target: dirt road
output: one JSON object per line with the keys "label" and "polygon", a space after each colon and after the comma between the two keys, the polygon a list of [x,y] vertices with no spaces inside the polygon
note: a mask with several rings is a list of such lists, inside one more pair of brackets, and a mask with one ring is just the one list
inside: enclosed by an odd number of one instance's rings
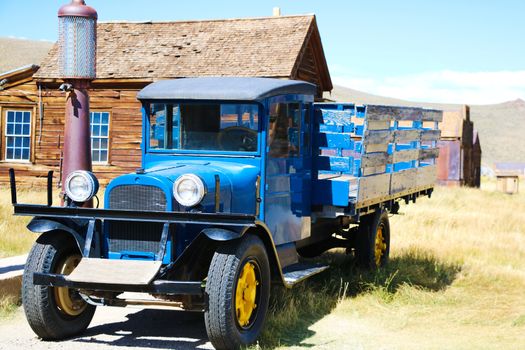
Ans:
{"label": "dirt road", "polygon": [[82,336],[61,342],[44,342],[38,339],[32,331],[26,321],[21,308],[12,319],[0,321],[0,350],[47,349],[124,349],[128,350],[133,349],[213,349],[207,338],[204,323],[203,314],[178,311],[174,311],[128,308],[115,308],[106,307],[98,308],[90,327]]}

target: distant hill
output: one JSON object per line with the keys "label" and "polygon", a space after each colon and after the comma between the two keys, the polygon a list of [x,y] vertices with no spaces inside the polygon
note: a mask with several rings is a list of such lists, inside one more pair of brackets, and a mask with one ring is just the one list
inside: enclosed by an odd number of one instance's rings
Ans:
{"label": "distant hill", "polygon": [[[482,163],[492,167],[495,162],[525,162],[525,101],[519,99],[517,100],[491,105],[471,105],[471,119],[479,133],[482,150]],[[349,101],[360,104],[378,104],[422,107],[453,111],[462,107],[458,104],[447,104],[414,102],[380,96],[340,86],[335,86],[331,94],[325,97],[338,101]]]}
{"label": "distant hill", "polygon": [[0,73],[2,73],[14,69],[31,64],[39,64],[46,55],[53,44],[52,42],[28,40],[0,37]]}

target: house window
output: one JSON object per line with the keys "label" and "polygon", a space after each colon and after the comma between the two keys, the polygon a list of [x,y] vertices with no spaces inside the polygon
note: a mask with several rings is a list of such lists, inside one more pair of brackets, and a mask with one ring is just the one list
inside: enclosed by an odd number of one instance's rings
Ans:
{"label": "house window", "polygon": [[90,112],[91,138],[92,160],[95,163],[107,163],[108,161],[109,128],[109,124],[110,112]]}
{"label": "house window", "polygon": [[269,126],[268,131],[269,156],[273,158],[280,158],[295,157],[299,156],[300,138],[300,126],[301,112],[299,103],[275,103],[270,106]]}
{"label": "house window", "polygon": [[5,160],[14,161],[29,161],[30,159],[31,120],[31,111],[7,111],[6,114],[5,141]]}

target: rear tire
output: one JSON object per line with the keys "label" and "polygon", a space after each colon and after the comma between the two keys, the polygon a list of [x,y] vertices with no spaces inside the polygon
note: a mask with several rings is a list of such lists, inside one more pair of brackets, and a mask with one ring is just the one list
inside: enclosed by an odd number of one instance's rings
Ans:
{"label": "rear tire", "polygon": [[388,210],[381,209],[372,214],[362,217],[357,234],[355,253],[357,264],[361,267],[368,269],[376,269],[384,266],[388,263],[390,247],[390,229],[388,215]]}
{"label": "rear tire", "polygon": [[95,311],[95,306],[85,303],[77,292],[64,288],[46,287],[33,284],[33,273],[56,273],[69,274],[76,265],[80,259],[80,253],[75,241],[67,235],[56,233],[56,235],[48,236],[44,243],[35,242],[30,252],[24,269],[22,287],[22,298],[25,314],[30,326],[37,335],[44,340],[60,340],[80,334],[89,326]]}
{"label": "rear tire", "polygon": [[248,235],[239,240],[233,241],[219,247],[213,257],[209,270],[206,285],[206,292],[208,296],[208,306],[205,312],[205,323],[208,336],[213,345],[217,349],[236,349],[254,343],[259,335],[264,325],[269,302],[270,290],[270,271],[268,258],[265,246],[258,236]]}

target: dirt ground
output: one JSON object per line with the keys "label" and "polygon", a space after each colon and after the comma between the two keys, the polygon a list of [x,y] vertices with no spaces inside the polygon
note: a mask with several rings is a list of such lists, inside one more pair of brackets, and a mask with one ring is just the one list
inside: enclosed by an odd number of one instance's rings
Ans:
{"label": "dirt ground", "polygon": [[202,313],[131,308],[116,308],[105,307],[97,309],[93,320],[89,328],[82,336],[59,342],[45,342],[38,339],[27,323],[21,307],[11,319],[0,323],[0,350],[27,349],[73,349],[88,350],[95,349],[152,349],[213,349],[207,337]]}

